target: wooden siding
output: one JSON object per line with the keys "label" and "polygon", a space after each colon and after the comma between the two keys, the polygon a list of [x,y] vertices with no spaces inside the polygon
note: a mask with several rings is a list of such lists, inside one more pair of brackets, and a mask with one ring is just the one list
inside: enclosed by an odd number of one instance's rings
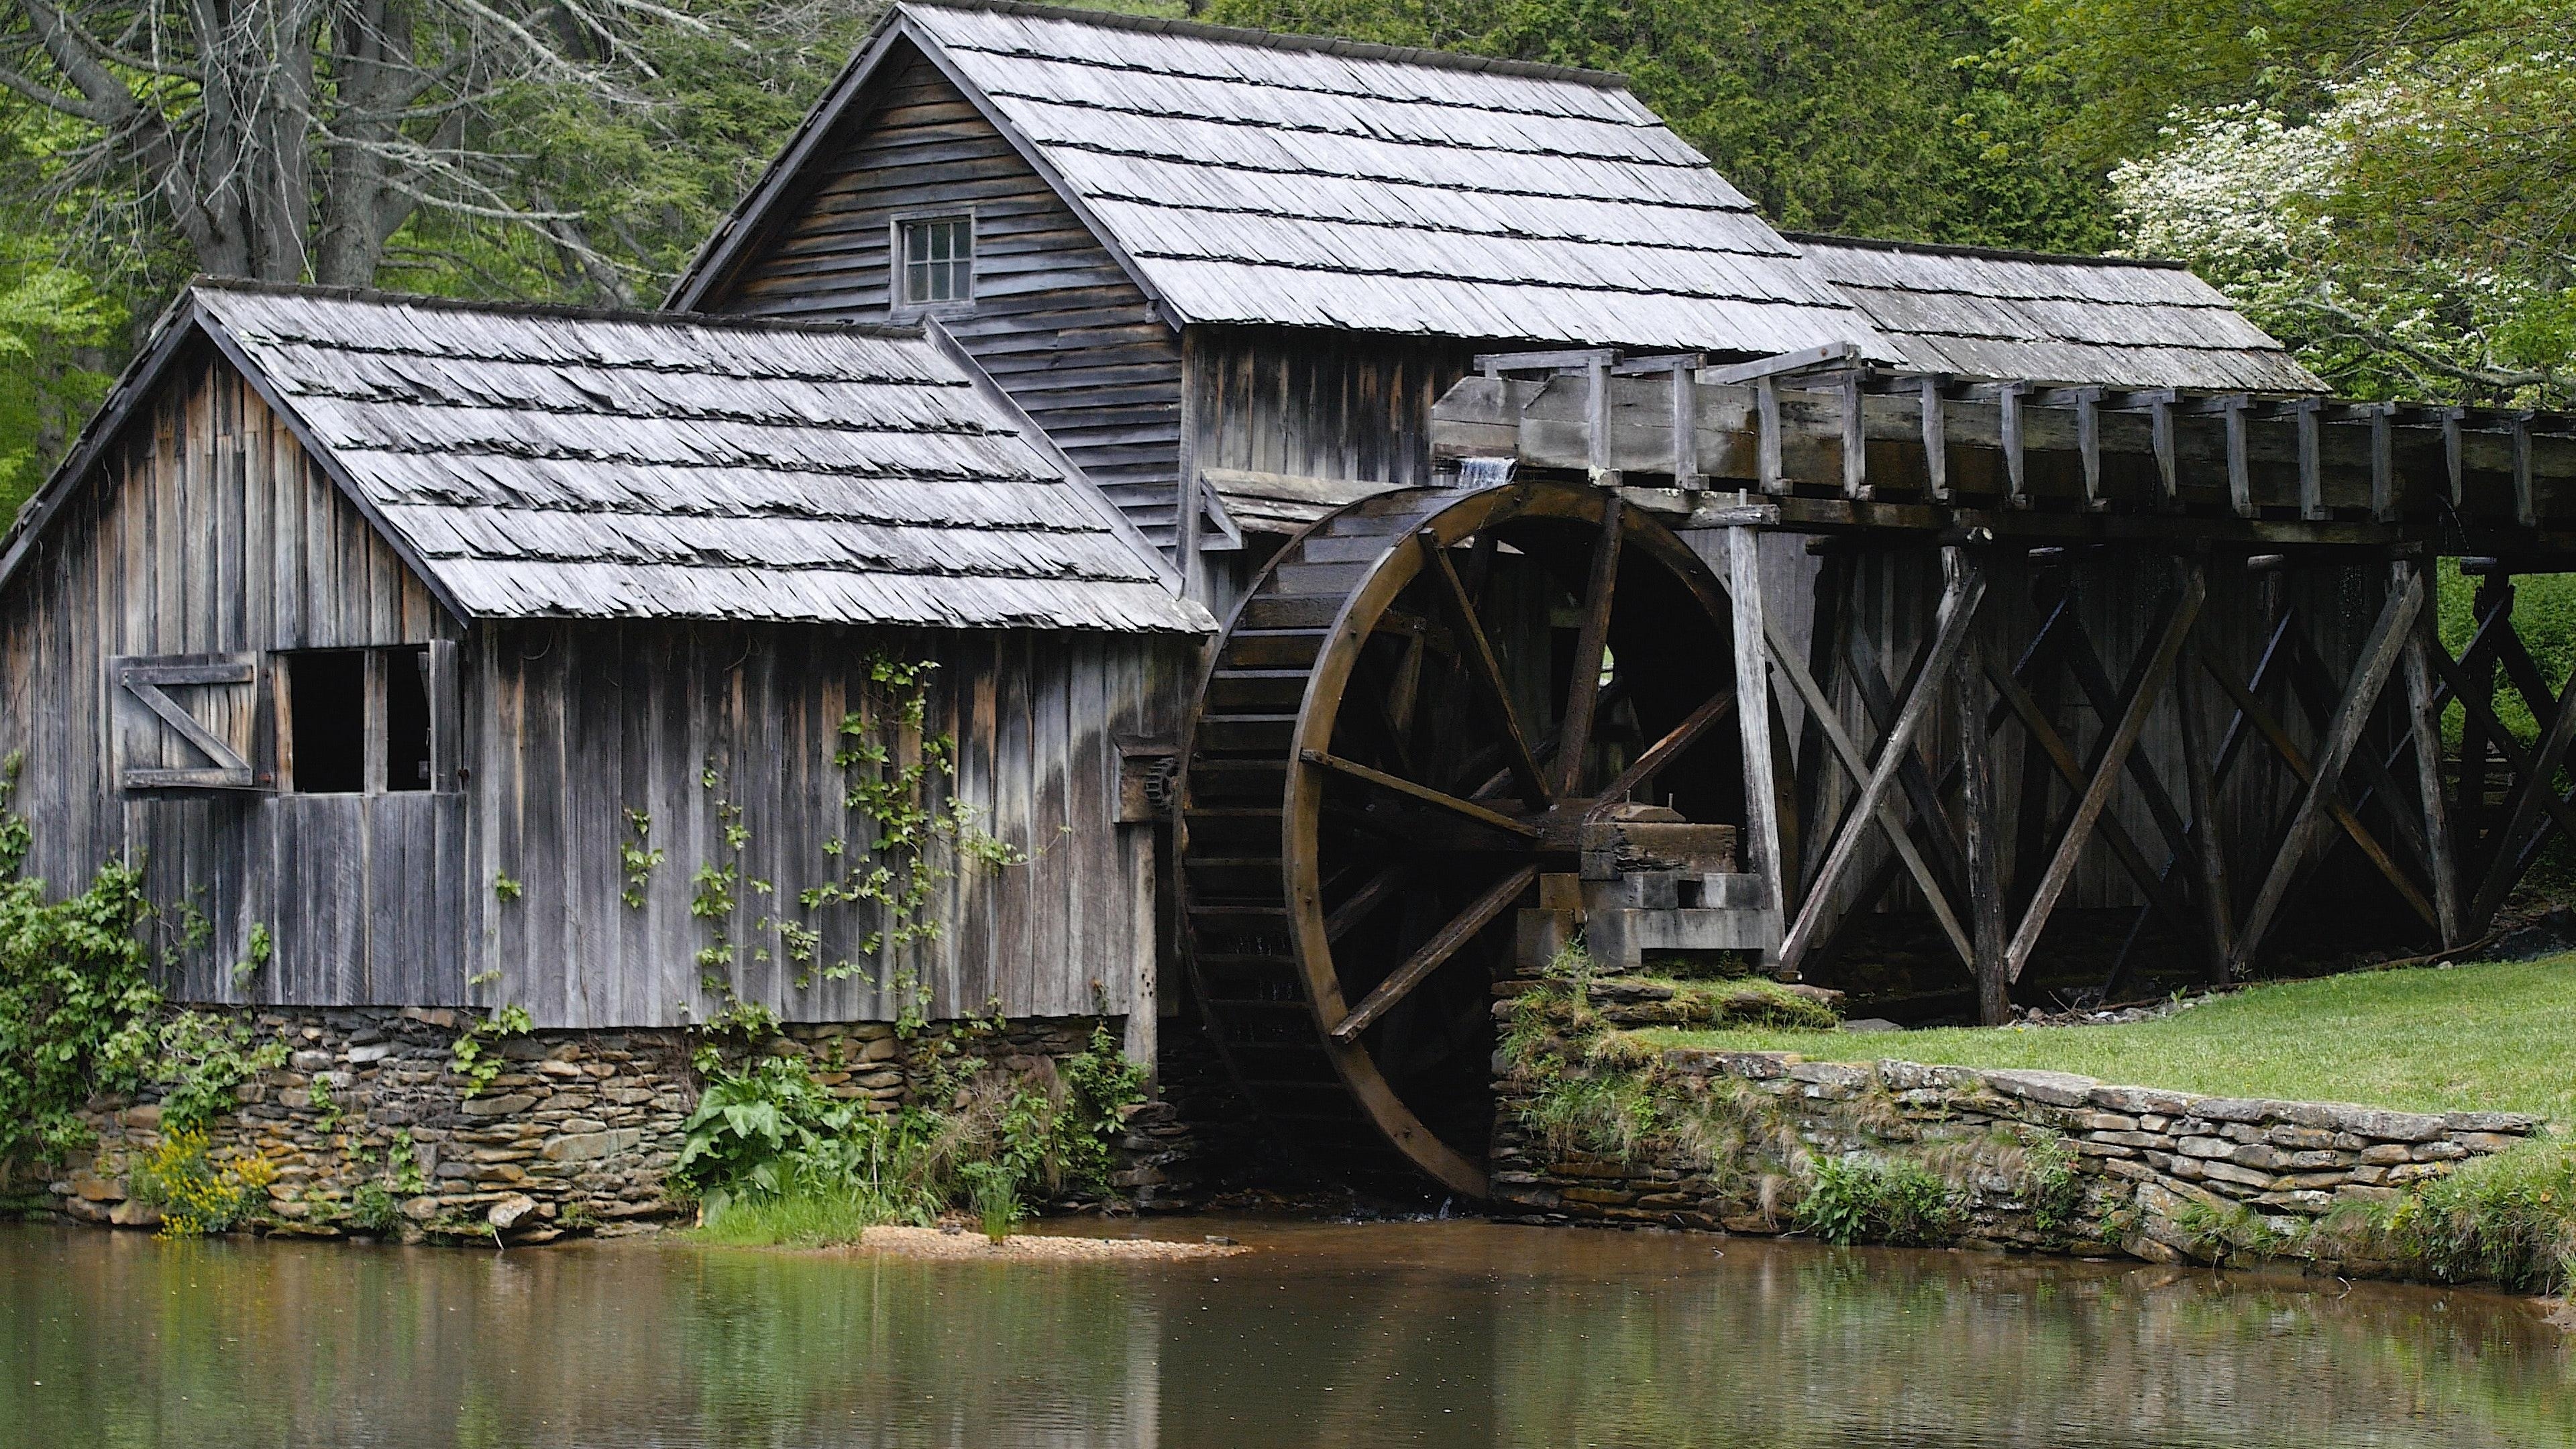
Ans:
{"label": "wooden siding", "polygon": [[[1186,336],[1184,467],[1194,480],[1203,469],[1215,468],[1415,486],[1432,482],[1429,429],[1432,404],[1472,368],[1474,343],[1318,332],[1298,329],[1191,327]],[[1266,546],[1203,556],[1208,604],[1223,620],[1268,552]]]}
{"label": "wooden siding", "polygon": [[[239,375],[207,354],[183,361],[50,530],[0,602],[0,747],[26,755],[16,808],[36,826],[32,871],[63,891],[77,889],[101,861],[129,852],[143,860],[150,894],[165,915],[159,944],[177,964],[167,986],[180,1000],[439,1004],[462,1000],[462,797],[452,794],[278,796],[258,790],[120,793],[111,774],[111,722],[122,714],[104,664],[113,656],[250,655],[260,672],[250,688],[172,693],[213,730],[247,746],[257,769],[275,768],[271,650],[420,644],[454,634],[454,624]],[[255,924],[267,925],[276,945],[272,961],[243,984],[232,978]],[[185,905],[204,913],[211,931],[202,947],[185,949],[178,923]],[[162,740],[162,761],[178,764],[173,740]]]}
{"label": "wooden siding", "polygon": [[[1118,736],[1172,730],[1172,702],[1193,641],[1146,637],[1024,632],[877,633],[833,627],[525,622],[485,627],[478,687],[492,714],[476,776],[476,833],[484,843],[478,891],[502,873],[522,883],[524,896],[490,908],[482,952],[502,973],[487,998],[524,1005],[542,1022],[568,1026],[682,1024],[721,1009],[724,997],[701,989],[698,953],[714,942],[713,922],[690,913],[699,866],[738,865],[733,991],[795,1020],[891,1019],[903,1006],[892,985],[910,972],[941,1016],[980,1012],[991,1002],[1013,1017],[1126,1011],[1134,981],[1151,979],[1152,826],[1117,824]],[[876,651],[938,662],[928,727],[958,741],[958,790],[993,834],[1033,855],[1026,865],[967,874],[943,888],[934,913],[949,924],[942,938],[801,990],[760,917],[782,912],[823,930],[822,962],[846,958],[871,920],[850,906],[805,913],[796,895],[831,877],[825,841],[851,839],[850,865],[865,846],[834,760],[842,720],[866,701],[868,659]],[[649,845],[666,851],[635,907],[624,902],[619,844],[633,840],[627,810],[650,813]],[[726,805],[739,806],[746,837],[738,857],[723,844]]]}
{"label": "wooden siding", "polygon": [[857,113],[816,170],[809,194],[790,207],[747,264],[703,302],[707,311],[825,320],[893,320],[889,231],[894,213],[970,207],[976,217],[973,306],[939,313],[939,321],[1158,546],[1171,547],[1178,474],[1181,348],[1178,337],[1116,261],[1002,135],[927,61],[915,54],[907,64],[889,64],[873,107]]}

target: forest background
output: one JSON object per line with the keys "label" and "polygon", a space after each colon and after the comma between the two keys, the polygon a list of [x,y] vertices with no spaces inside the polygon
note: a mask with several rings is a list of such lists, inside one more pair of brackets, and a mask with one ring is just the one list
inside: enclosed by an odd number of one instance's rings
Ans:
{"label": "forest background", "polygon": [[[1614,70],[1784,229],[2072,252],[2115,251],[2184,258],[2347,396],[2568,407],[2576,364],[2576,0],[1144,0],[1115,8]],[[15,517],[179,285],[196,272],[488,297],[650,306],[787,135],[883,8],[869,0],[0,0],[0,519]],[[2527,606],[2569,616],[2540,626],[2555,655],[2576,651],[2576,601],[2526,591]]]}

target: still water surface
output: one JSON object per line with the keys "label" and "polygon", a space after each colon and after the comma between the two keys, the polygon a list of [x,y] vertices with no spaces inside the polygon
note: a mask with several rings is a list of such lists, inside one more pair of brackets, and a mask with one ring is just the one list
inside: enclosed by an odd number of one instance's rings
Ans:
{"label": "still water surface", "polygon": [[160,1241],[92,1230],[0,1227],[0,1446],[259,1446],[505,1447],[958,1445],[965,1449],[1065,1446],[1475,1445],[2514,1446],[2576,1444],[2576,1344],[2529,1302],[2490,1295],[1975,1256],[1450,1223],[1343,1225],[1190,1221],[1164,1232],[1231,1232],[1259,1252],[1200,1263],[981,1265],[622,1243],[506,1253]]}

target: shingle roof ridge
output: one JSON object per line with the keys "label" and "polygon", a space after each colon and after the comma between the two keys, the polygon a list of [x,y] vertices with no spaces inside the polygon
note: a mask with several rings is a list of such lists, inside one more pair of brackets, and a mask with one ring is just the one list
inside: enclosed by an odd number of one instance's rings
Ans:
{"label": "shingle roof ridge", "polygon": [[1619,73],[1315,35],[1216,25],[1192,20],[1126,14],[1062,4],[1029,3],[1025,0],[900,0],[895,9],[943,9],[977,11],[1144,33],[1162,34],[1270,49],[1316,52],[1342,57],[1573,83],[1600,89],[1629,90],[1629,80]]}

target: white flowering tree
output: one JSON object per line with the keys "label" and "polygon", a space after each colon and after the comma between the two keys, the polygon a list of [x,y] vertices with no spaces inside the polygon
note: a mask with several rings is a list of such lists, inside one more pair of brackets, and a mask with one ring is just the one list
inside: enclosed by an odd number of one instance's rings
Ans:
{"label": "white flowering tree", "polygon": [[2289,119],[2256,103],[2176,114],[2165,127],[2166,148],[2115,167],[2111,184],[2133,249],[2187,259],[2341,390],[2358,395],[2563,407],[2576,400],[2576,9],[2560,1],[2516,6],[2513,26],[2465,37],[2423,54],[2402,53],[2330,91],[2327,105],[2305,118]]}

